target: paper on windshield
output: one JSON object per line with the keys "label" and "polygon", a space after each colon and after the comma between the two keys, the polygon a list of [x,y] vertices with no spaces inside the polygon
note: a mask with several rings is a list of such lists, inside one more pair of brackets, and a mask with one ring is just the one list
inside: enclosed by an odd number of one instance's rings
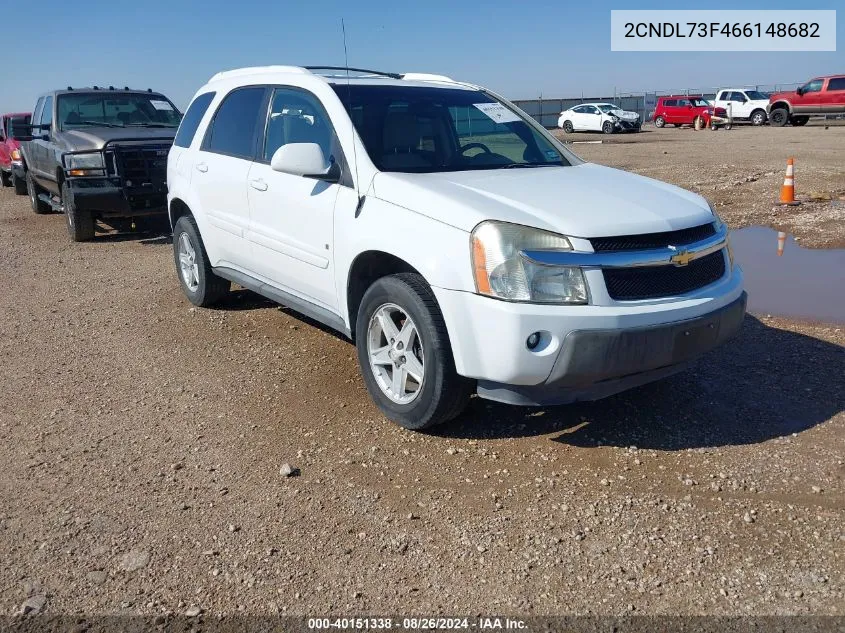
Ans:
{"label": "paper on windshield", "polygon": [[517,122],[520,121],[519,117],[513,112],[500,103],[478,103],[472,105],[498,124],[499,123]]}
{"label": "paper on windshield", "polygon": [[172,111],[173,109],[172,105],[166,101],[158,100],[150,100],[150,102],[155,109],[162,111]]}

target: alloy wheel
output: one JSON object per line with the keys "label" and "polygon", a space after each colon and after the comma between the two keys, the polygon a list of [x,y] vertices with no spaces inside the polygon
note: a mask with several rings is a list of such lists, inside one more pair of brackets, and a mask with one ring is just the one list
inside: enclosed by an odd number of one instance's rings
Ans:
{"label": "alloy wheel", "polygon": [[409,404],[415,400],[421,392],[425,376],[425,357],[421,339],[416,325],[407,312],[397,304],[387,303],[380,306],[373,314],[368,326],[367,341],[367,349],[370,367],[381,391],[396,404]]}
{"label": "alloy wheel", "polygon": [[196,292],[199,286],[199,273],[195,249],[188,234],[184,232],[180,234],[178,242],[178,253],[180,268],[182,279],[188,289],[192,292]]}

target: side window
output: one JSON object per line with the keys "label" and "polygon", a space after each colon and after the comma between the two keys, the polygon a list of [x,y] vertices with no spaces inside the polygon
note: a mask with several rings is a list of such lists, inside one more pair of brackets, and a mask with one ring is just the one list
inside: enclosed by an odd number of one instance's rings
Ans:
{"label": "side window", "polygon": [[52,123],[53,115],[52,109],[53,101],[53,97],[49,95],[45,100],[43,107],[40,123],[44,126],[48,126]]}
{"label": "side window", "polygon": [[803,93],[819,92],[822,89],[823,81],[822,79],[815,79],[805,84],[802,89]]}
{"label": "side window", "polygon": [[730,100],[730,92],[726,91],[721,91],[717,97],[716,100],[721,101],[726,101]]}
{"label": "side window", "polygon": [[214,91],[197,96],[188,108],[182,120],[174,140],[174,145],[185,148],[189,147],[192,142],[201,121],[215,95]]}
{"label": "side window", "polygon": [[334,133],[326,113],[317,98],[307,92],[290,88],[278,88],[274,90],[266,126],[262,156],[263,160],[270,161],[274,153],[285,144],[294,143],[315,143],[319,145],[327,159],[333,155]]}
{"label": "side window", "polygon": [[587,113],[595,115],[599,114],[599,111],[597,107],[593,106],[588,106],[587,109]]}
{"label": "side window", "polygon": [[689,105],[691,105],[690,104],[689,100],[685,99],[678,99],[677,102],[677,106],[680,107],[685,107]]}
{"label": "side window", "polygon": [[829,79],[828,84],[827,91],[841,91],[845,90],[845,77],[838,77]]}
{"label": "side window", "polygon": [[741,92],[735,92],[733,93],[732,94],[732,100],[736,101],[740,103],[745,103],[747,100],[746,96]]}
{"label": "side window", "polygon": [[32,124],[36,124],[40,122],[41,110],[43,106],[44,100],[43,96],[38,100],[32,116]]}
{"label": "side window", "polygon": [[673,99],[668,99],[663,102],[664,107],[676,107],[678,104],[677,100]]}
{"label": "side window", "polygon": [[236,157],[250,159],[254,158],[257,124],[259,111],[264,100],[265,87],[248,87],[234,90],[225,97],[210,124],[203,143],[202,150],[224,154]]}

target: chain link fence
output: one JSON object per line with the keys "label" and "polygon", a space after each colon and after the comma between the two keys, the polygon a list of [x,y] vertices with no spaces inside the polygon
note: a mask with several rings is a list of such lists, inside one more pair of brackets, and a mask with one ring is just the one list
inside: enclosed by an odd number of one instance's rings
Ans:
{"label": "chain link fence", "polygon": [[768,94],[778,92],[794,90],[805,82],[759,85],[729,85],[717,87],[691,88],[617,93],[612,96],[603,96],[595,97],[582,95],[578,97],[556,98],[518,99],[512,102],[548,129],[556,127],[558,118],[561,112],[581,103],[602,102],[615,104],[625,110],[639,113],[641,121],[649,121],[656,103],[657,97],[669,95],[701,96],[709,100],[714,99],[719,89],[731,88],[755,90]]}

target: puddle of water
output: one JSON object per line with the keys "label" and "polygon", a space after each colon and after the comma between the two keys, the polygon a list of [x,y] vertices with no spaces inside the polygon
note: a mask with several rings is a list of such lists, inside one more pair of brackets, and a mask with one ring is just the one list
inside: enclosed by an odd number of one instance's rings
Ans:
{"label": "puddle of water", "polygon": [[730,232],[735,261],[742,267],[745,278],[745,286],[749,296],[749,311],[758,314],[769,314],[830,323],[845,323],[845,249],[809,249],[801,247],[791,236],[766,227],[750,227]]}

